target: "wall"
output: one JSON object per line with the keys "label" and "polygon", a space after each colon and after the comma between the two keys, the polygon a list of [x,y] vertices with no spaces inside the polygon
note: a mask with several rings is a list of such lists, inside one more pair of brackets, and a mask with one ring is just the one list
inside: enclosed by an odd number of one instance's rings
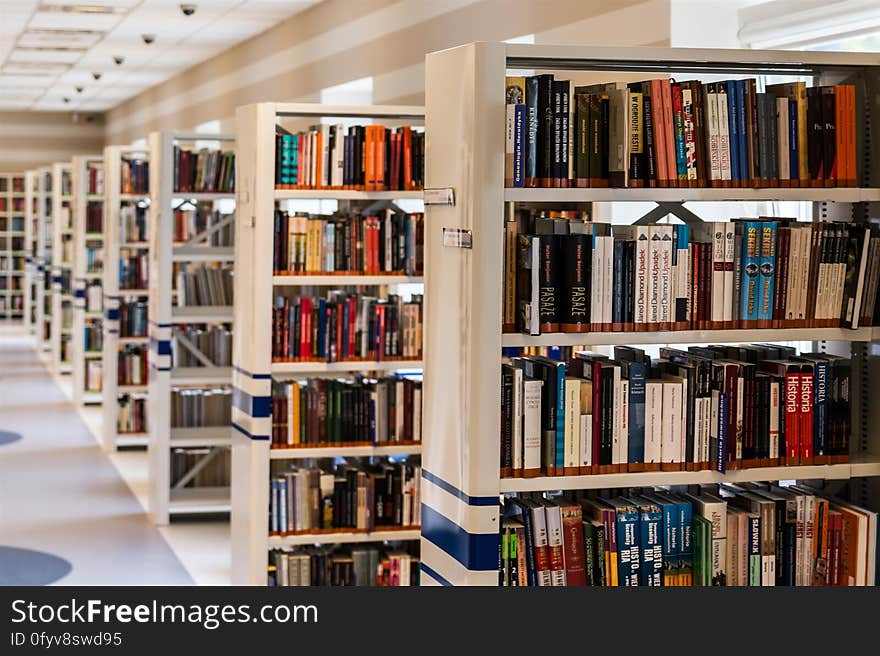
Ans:
{"label": "wall", "polygon": [[534,34],[535,42],[590,43],[597,45],[668,45],[670,37],[669,0],[326,0],[263,33],[119,105],[107,114],[106,143],[129,143],[159,129],[186,129],[219,118],[227,130],[237,106],[260,101],[318,101],[322,89],[367,77],[373,77],[373,103],[422,104],[424,54],[474,41],[502,40]]}
{"label": "wall", "polygon": [[0,112],[0,171],[23,171],[53,162],[68,161],[75,155],[101,153],[104,141],[104,124],[102,115],[89,114],[93,122],[87,123],[81,114],[79,122],[74,123],[74,114],[63,112]]}

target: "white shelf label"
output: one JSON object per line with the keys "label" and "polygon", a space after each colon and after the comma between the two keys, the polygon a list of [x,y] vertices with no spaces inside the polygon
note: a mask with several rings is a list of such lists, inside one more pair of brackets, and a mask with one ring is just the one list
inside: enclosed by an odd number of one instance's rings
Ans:
{"label": "white shelf label", "polygon": [[469,230],[453,228],[443,228],[443,246],[446,247],[468,249],[472,249],[472,232]]}
{"label": "white shelf label", "polygon": [[423,199],[424,205],[440,205],[455,206],[454,190],[451,188],[425,188],[423,191]]}

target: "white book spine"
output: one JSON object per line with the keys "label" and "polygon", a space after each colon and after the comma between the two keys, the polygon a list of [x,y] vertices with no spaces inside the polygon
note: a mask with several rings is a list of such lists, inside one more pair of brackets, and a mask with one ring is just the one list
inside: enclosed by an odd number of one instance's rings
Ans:
{"label": "white book spine", "polygon": [[661,463],[673,463],[680,462],[681,444],[682,439],[681,426],[682,405],[681,386],[678,382],[663,382],[663,391],[662,424],[661,449]]}
{"label": "white book spine", "polygon": [[812,227],[807,225],[799,227],[800,237],[800,262],[797,301],[798,303],[798,319],[802,320],[806,318],[806,313],[807,301],[809,290],[809,272],[812,255]]}
{"label": "white book spine", "polygon": [[646,385],[645,420],[645,452],[644,459],[645,463],[661,463],[663,404],[663,384],[658,381],[647,381]]}
{"label": "white book spine", "polygon": [[728,323],[733,321],[733,310],[735,301],[734,294],[734,271],[735,249],[735,223],[728,221],[723,224],[724,228],[724,296],[722,320]]}
{"label": "white book spine", "polygon": [[665,324],[670,323],[672,319],[671,306],[672,302],[671,297],[671,275],[672,253],[672,226],[667,225],[658,227],[661,229],[660,278],[660,294],[658,306],[659,318],[660,323]]}
{"label": "white book spine", "polygon": [[602,290],[603,294],[602,313],[602,323],[607,324],[612,324],[613,302],[613,245],[614,241],[612,236],[607,236],[602,238],[604,245],[604,254],[603,281]]}
{"label": "white book spine", "polygon": [[565,378],[565,421],[564,444],[564,457],[563,466],[567,468],[579,468],[580,452],[580,379],[574,378]]}
{"label": "white book spine", "polygon": [[703,424],[704,420],[703,416],[704,406],[702,397],[695,398],[694,435],[694,451],[693,462],[697,463],[702,462],[702,440]]}
{"label": "white book spine", "polygon": [[[561,508],[558,506],[548,506],[546,509],[547,539],[548,545],[551,550],[555,548],[562,548],[562,529]],[[551,570],[551,586],[566,586],[566,573],[564,568],[556,570]]]}
{"label": "white book spine", "polygon": [[[548,543],[547,514],[542,506],[533,509],[532,517],[534,548],[546,547]],[[537,585],[541,586],[552,586],[550,570],[536,570]]]}
{"label": "white book spine", "polygon": [[708,147],[710,180],[721,180],[721,174],[719,140],[718,109],[717,102],[718,94],[714,91],[714,87],[707,85],[705,94],[708,123],[707,127],[708,137]]}
{"label": "white book spine", "polygon": [[620,464],[626,461],[622,459],[621,450],[621,386],[620,367],[616,365],[613,369],[613,409],[612,432],[612,464]]}
{"label": "white book spine", "polygon": [[803,586],[812,586],[814,558],[813,560],[815,532],[814,522],[816,507],[816,498],[812,495],[806,495],[805,510],[805,539],[804,543],[805,551],[803,581]]}
{"label": "white book spine", "polygon": [[800,229],[793,225],[789,230],[788,276],[785,295],[786,299],[785,316],[785,320],[793,320],[797,318],[797,294],[799,285],[800,265]]}
{"label": "white book spine", "polygon": [[541,393],[543,382],[539,380],[525,380],[523,384],[523,469],[539,470],[541,465]]}
{"label": "white book spine", "polygon": [[604,277],[603,273],[604,269],[604,250],[601,237],[594,237],[594,247],[592,251],[591,286],[591,322],[599,325],[602,321],[603,283]]}
{"label": "white book spine", "polygon": [[507,181],[513,180],[514,174],[514,160],[515,126],[516,104],[506,104],[506,111],[505,142],[505,167],[504,176]]}
{"label": "white book spine", "polygon": [[[777,105],[777,146],[779,170],[779,180],[790,180],[789,126],[789,99],[786,97],[777,97],[776,101]],[[797,178],[797,174],[793,177]]]}
{"label": "white book spine", "polygon": [[620,396],[621,400],[620,407],[620,463],[625,465],[628,461],[628,438],[629,424],[628,420],[629,406],[629,381],[625,379],[621,379],[620,384]]}
{"label": "white book spine", "polygon": [[588,467],[592,466],[592,414],[585,414],[580,416],[580,466],[584,467]]}
{"label": "white book spine", "polygon": [[731,163],[730,142],[728,110],[728,95],[723,84],[719,83],[717,97],[719,140],[719,159],[721,179],[725,181],[731,180]]}
{"label": "white book spine", "polygon": [[636,257],[636,272],[634,290],[634,324],[645,324],[649,322],[649,291],[650,281],[649,226],[635,226]]}
{"label": "white book spine", "polygon": [[661,241],[662,237],[658,226],[649,226],[648,269],[647,302],[647,317],[649,325],[659,323],[660,311],[659,305],[660,299],[660,286],[661,282],[660,278],[661,266]]}
{"label": "white book spine", "polygon": [[779,450],[780,406],[780,384],[775,381],[770,381],[769,416],[769,458],[780,458]]}
{"label": "white book spine", "polygon": [[[709,425],[711,443],[718,447],[718,433],[719,425],[718,416],[720,401],[720,396],[721,392],[718,390],[712,390],[711,396],[710,419],[710,427]],[[710,460],[708,456],[706,460]]]}
{"label": "white book spine", "polygon": [[[512,416],[513,420],[512,435],[513,467],[516,471],[523,469],[523,374],[522,370],[518,368],[513,368],[513,403]],[[415,420],[414,422],[414,436],[418,439],[419,434],[415,430]],[[415,409],[419,406],[414,403]]]}
{"label": "white book spine", "polygon": [[724,282],[725,272],[726,224],[717,222],[712,228],[712,279],[710,315],[713,322],[722,322],[724,317],[724,305],[725,295]]}

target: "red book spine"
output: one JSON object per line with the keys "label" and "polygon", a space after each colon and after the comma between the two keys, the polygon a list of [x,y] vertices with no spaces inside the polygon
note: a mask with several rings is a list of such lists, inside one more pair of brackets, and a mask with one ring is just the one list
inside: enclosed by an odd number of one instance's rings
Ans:
{"label": "red book spine", "polygon": [[800,397],[800,374],[788,373],[785,376],[785,410],[786,414],[785,427],[785,441],[787,465],[799,464],[799,455],[800,451],[799,440],[800,419],[799,415]]}
{"label": "red book spine", "polygon": [[357,354],[355,350],[356,338],[357,299],[353,297],[349,299],[349,310],[348,351],[349,357],[362,354]]}
{"label": "red book spine", "polygon": [[582,512],[579,506],[565,506],[561,509],[562,519],[563,559],[567,586],[586,586],[586,570],[584,552],[584,542]]}
{"label": "red book spine", "polygon": [[411,127],[407,126],[403,128],[403,190],[413,190],[412,162],[412,132]]}
{"label": "red book spine", "polygon": [[802,373],[800,376],[800,387],[799,402],[800,406],[799,443],[800,458],[807,459],[808,463],[801,464],[808,464],[814,456],[813,439],[813,377],[812,373]]}

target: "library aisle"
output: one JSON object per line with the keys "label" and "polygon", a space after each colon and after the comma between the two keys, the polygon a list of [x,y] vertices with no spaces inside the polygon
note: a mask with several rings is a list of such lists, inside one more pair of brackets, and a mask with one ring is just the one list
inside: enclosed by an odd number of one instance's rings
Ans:
{"label": "library aisle", "polygon": [[0,585],[64,584],[69,585],[190,585],[228,582],[228,573],[200,548],[210,540],[217,546],[217,527],[207,524],[182,525],[160,531],[150,523],[138,494],[139,480],[146,472],[146,452],[123,452],[110,459],[102,451],[95,436],[98,428],[77,413],[61,380],[52,378],[24,331],[4,326],[0,331],[0,505]]}

